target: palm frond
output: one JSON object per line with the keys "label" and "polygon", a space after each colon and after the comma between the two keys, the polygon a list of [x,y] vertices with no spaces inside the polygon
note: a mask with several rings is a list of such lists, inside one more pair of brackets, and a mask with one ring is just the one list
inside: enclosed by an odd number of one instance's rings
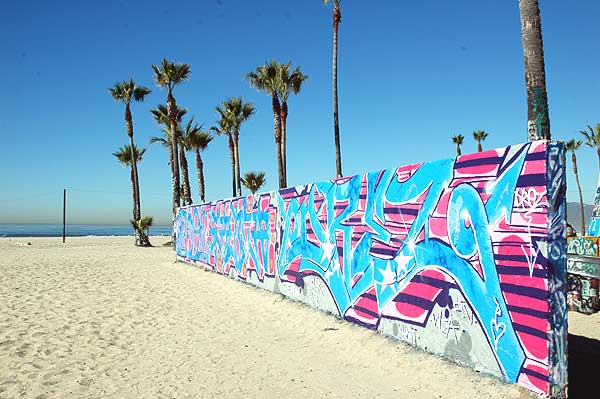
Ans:
{"label": "palm frond", "polygon": [[160,66],[152,65],[152,68],[154,72],[154,80],[159,87],[166,86],[171,90],[175,84],[176,85],[188,79],[191,73],[191,68],[189,64],[180,64],[169,61],[167,59],[163,59]]}
{"label": "palm frond", "polygon": [[583,142],[581,140],[569,139],[565,144],[565,150],[568,151],[573,151],[573,152],[579,149]]}
{"label": "palm frond", "polygon": [[133,97],[136,102],[140,102],[144,100],[145,96],[150,94],[152,92],[149,88],[141,86],[136,86],[134,90],[133,91]]}
{"label": "palm frond", "polygon": [[452,137],[452,142],[455,144],[462,145],[464,140],[464,136],[461,134],[459,134]]}
{"label": "palm frond", "polygon": [[[131,147],[128,143],[126,146],[120,147],[118,151],[113,152],[112,155],[116,157],[119,162],[125,166],[130,166],[132,157],[131,154]],[[139,148],[134,143],[134,155],[137,162],[141,162],[145,153],[147,149],[145,148]]]}
{"label": "palm frond", "polygon": [[482,130],[478,130],[473,132],[473,138],[477,141],[484,141],[487,137],[488,135],[489,134]]}
{"label": "palm frond", "polygon": [[587,129],[590,131],[584,130],[580,130],[580,133],[584,135],[586,143],[587,146],[594,147],[600,145],[600,123],[596,125],[596,129],[589,125],[588,124]]}
{"label": "palm frond", "polygon": [[[149,110],[153,115],[156,122],[160,125],[164,125],[168,126],[169,124],[168,107],[164,104],[160,104],[154,109]],[[178,124],[181,123],[182,118],[187,114],[188,110],[177,105],[176,120]]]}
{"label": "palm frond", "polygon": [[242,97],[234,97],[223,101],[221,105],[215,107],[215,108],[219,115],[222,126],[226,126],[233,132],[239,130],[243,122],[249,119],[256,111],[256,109],[252,103],[244,103]]}
{"label": "palm frond", "polygon": [[308,80],[308,76],[303,74],[298,66],[290,74],[291,61],[287,64],[280,64],[278,67],[278,94],[282,101],[286,102],[291,93],[298,94],[301,89],[303,83]]}
{"label": "palm frond", "polygon": [[278,87],[278,79],[279,69],[281,64],[274,60],[270,60],[263,65],[256,68],[255,71],[247,73],[244,78],[245,80],[249,81],[250,85],[258,90],[258,91],[266,93],[270,95],[277,95]]}
{"label": "palm frond", "polygon": [[266,183],[265,173],[263,170],[258,172],[249,172],[244,175],[241,179],[242,184],[249,190],[254,194]]}
{"label": "palm frond", "polygon": [[149,144],[155,144],[157,143],[166,148],[170,148],[171,143],[169,138],[170,136],[170,132],[167,136],[167,129],[163,130],[163,133],[165,137],[162,137],[154,136],[150,138]]}

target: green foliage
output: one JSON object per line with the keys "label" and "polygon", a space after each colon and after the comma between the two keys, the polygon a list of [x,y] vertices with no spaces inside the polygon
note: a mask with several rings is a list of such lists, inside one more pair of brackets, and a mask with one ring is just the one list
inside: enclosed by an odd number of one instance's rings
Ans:
{"label": "green foliage", "polygon": [[214,138],[209,132],[202,130],[203,125],[191,125],[193,117],[188,123],[184,132],[182,138],[185,148],[189,151],[202,151],[206,149],[210,143]]}
{"label": "green foliage", "polygon": [[265,172],[261,171],[259,172],[249,172],[244,175],[241,179],[242,184],[249,190],[254,194],[266,183]]}
{"label": "green foliage", "polygon": [[[150,111],[153,115],[155,120],[159,125],[163,125],[168,126],[169,124],[169,119],[167,110],[167,106],[163,104],[159,104],[156,109],[151,109]],[[187,109],[182,108],[177,105],[176,120],[178,124],[181,123],[182,118],[188,113]]]}
{"label": "green foliage", "polygon": [[[131,149],[130,145],[126,145],[122,147],[117,151],[111,154],[116,157],[119,162],[125,166],[130,166],[131,162]],[[146,148],[139,149],[135,144],[134,147],[134,151],[136,162],[141,162],[144,154],[146,152]]]}
{"label": "green foliage", "polygon": [[586,145],[590,146],[591,147],[600,146],[600,123],[598,123],[595,128],[595,130],[592,126],[588,125],[587,128],[589,130],[580,130],[580,133],[584,135],[586,141]]}
{"label": "green foliage", "polygon": [[216,133],[217,135],[221,135],[228,136],[232,134],[232,129],[231,122],[226,118],[221,117],[216,123],[216,125],[211,127],[209,130]]}
{"label": "green foliage", "polygon": [[453,143],[458,145],[462,145],[464,140],[464,136],[461,134],[459,134],[452,137],[452,141]]}
{"label": "green foliage", "polygon": [[565,143],[565,149],[568,151],[572,151],[574,152],[579,149],[583,142],[580,140],[571,139]]}
{"label": "green foliage", "polygon": [[170,92],[174,86],[188,79],[191,72],[191,68],[189,64],[179,64],[163,59],[160,66],[152,65],[152,68],[154,72],[154,80],[159,87],[166,86]]}
{"label": "green foliage", "polygon": [[279,96],[283,102],[287,102],[290,93],[298,94],[301,89],[303,83],[308,80],[308,75],[304,75],[301,71],[299,67],[296,67],[290,74],[291,62],[284,64],[278,64],[278,89],[277,91]]}
{"label": "green foliage", "polygon": [[171,144],[171,137],[170,130],[166,128],[162,128],[163,137],[155,136],[151,137],[149,143],[150,144],[155,144],[157,143],[166,148],[170,148]]}
{"label": "green foliage", "polygon": [[243,123],[253,115],[255,114],[255,108],[253,104],[249,103],[244,103],[242,97],[234,97],[222,102],[222,106],[216,106],[216,109],[220,116],[220,120],[225,120],[225,124],[231,128],[232,132],[238,131]]}
{"label": "green foliage", "polygon": [[473,132],[473,138],[478,142],[484,141],[487,137],[488,135],[489,134],[482,130],[478,130]]}
{"label": "green foliage", "polygon": [[277,95],[279,87],[279,72],[281,64],[273,60],[269,60],[263,65],[256,68],[255,71],[247,73],[244,78],[254,87],[259,91],[272,95]]}
{"label": "green foliage", "polygon": [[128,219],[133,228],[136,230],[145,232],[147,235],[149,229],[153,224],[153,217],[149,216],[145,216],[147,217],[142,217],[140,220],[136,221],[132,219]]}
{"label": "green foliage", "polygon": [[122,102],[126,104],[130,104],[132,100],[139,102],[143,101],[146,95],[150,94],[152,92],[149,88],[142,86],[137,86],[134,80],[130,79],[129,81],[116,82],[113,87],[109,88],[108,91],[116,102]]}
{"label": "green foliage", "polygon": [[277,95],[283,101],[287,101],[290,93],[298,94],[301,89],[303,83],[308,80],[308,76],[303,74],[299,66],[291,71],[291,61],[286,64],[282,64],[274,60],[270,60],[263,65],[256,68],[256,70],[245,75],[245,79],[249,81],[251,85],[260,91],[272,95]]}

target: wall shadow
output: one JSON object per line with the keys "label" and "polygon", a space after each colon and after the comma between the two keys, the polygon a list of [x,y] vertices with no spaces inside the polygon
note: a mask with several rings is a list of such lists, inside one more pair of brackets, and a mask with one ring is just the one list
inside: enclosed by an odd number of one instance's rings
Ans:
{"label": "wall shadow", "polygon": [[569,399],[575,399],[595,397],[599,394],[598,385],[598,380],[599,376],[598,371],[600,364],[600,340],[593,339],[577,335],[569,334],[568,339],[568,387]]}

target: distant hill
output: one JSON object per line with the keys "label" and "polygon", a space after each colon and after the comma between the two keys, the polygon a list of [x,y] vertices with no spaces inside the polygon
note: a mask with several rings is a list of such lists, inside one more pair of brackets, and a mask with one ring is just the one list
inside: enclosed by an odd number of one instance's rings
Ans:
{"label": "distant hill", "polygon": [[[578,234],[580,234],[579,230],[581,229],[580,210],[580,206],[578,202],[567,202],[567,221],[576,229]],[[593,208],[593,205],[585,204],[584,202],[584,207],[585,223],[587,229]]]}

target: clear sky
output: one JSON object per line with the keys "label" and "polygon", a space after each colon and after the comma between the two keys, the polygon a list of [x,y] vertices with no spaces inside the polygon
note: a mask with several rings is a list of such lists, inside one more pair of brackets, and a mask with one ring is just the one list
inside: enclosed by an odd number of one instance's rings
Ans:
{"label": "clear sky", "polygon": [[[265,170],[268,190],[278,186],[270,98],[250,87],[242,76],[267,60],[291,61],[311,77],[300,94],[289,99],[288,138],[288,183],[293,186],[335,176],[331,91],[332,9],[317,0],[216,0],[146,1],[22,0],[3,3],[0,15],[0,69],[3,79],[0,100],[0,129],[3,139],[0,148],[0,223],[60,223],[63,187],[69,194],[69,220],[73,223],[126,223],[131,214],[130,174],[110,153],[127,143],[122,104],[116,104],[106,91],[115,81],[132,78],[153,90],[152,94],[132,107],[136,143],[145,147],[150,137],[161,133],[148,110],[165,101],[166,92],[153,84],[151,64],[158,64],[163,57],[192,65],[191,79],[174,90],[176,100],[207,127],[216,121],[215,105],[230,96],[240,96],[256,105],[257,114],[242,127],[240,141],[241,171]],[[500,147],[526,141],[526,105],[518,1],[478,0],[369,1],[343,0],[339,48],[340,119],[344,175],[453,156],[456,150],[449,137],[460,132],[466,137],[463,152],[477,151],[471,132],[482,129],[490,134],[483,148]],[[540,0],[552,136],[560,141],[581,135],[577,131],[600,121],[600,39],[600,3],[596,0],[565,1]],[[151,145],[139,167],[143,212],[165,225],[171,219],[170,174],[166,149]],[[207,197],[211,200],[230,196],[229,154],[226,139],[217,137],[205,153]],[[584,147],[577,153],[585,203],[592,203],[599,172],[595,150]],[[569,157],[569,202],[578,200]],[[193,196],[198,199],[196,172],[190,155]]]}

